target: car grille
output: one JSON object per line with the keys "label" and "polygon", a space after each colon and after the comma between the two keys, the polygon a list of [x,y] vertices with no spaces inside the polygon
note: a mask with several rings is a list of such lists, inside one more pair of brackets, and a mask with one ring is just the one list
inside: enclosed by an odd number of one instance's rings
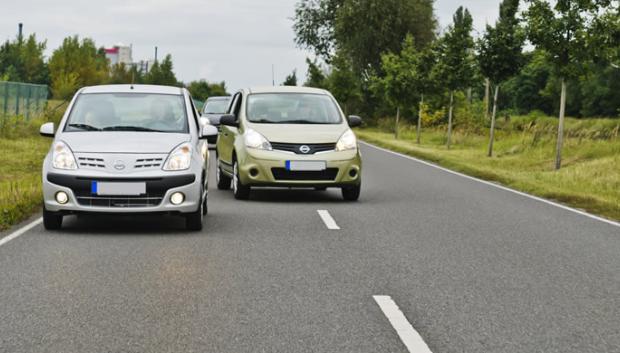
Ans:
{"label": "car grille", "polygon": [[[298,154],[307,154],[305,155],[314,154],[320,152],[331,151],[335,150],[336,144],[337,143],[314,144],[285,143],[271,142],[271,145],[274,150],[278,150],[292,152]],[[300,149],[303,146],[307,146],[310,150],[306,153],[301,152]]]}
{"label": "car grille", "polygon": [[98,207],[116,207],[121,208],[144,207],[154,207],[159,205],[164,197],[112,197],[94,196],[90,197],[78,196],[77,199],[78,203],[83,206]]}
{"label": "car grille", "polygon": [[80,167],[86,167],[101,168],[105,168],[105,164],[103,159],[99,158],[82,157],[78,157],[78,163]]}
{"label": "car grille", "polygon": [[134,165],[134,168],[139,169],[160,167],[163,161],[163,158],[147,158],[143,159],[137,159]]}
{"label": "car grille", "polygon": [[290,171],[283,168],[272,168],[271,170],[275,180],[298,181],[303,181],[307,180],[312,181],[332,181],[336,179],[338,172],[338,168],[328,168],[322,171]]}

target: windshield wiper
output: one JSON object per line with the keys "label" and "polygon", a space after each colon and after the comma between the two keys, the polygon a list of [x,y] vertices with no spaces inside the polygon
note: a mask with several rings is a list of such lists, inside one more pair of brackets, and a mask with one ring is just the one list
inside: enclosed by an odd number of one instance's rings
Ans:
{"label": "windshield wiper", "polygon": [[88,131],[101,131],[101,129],[87,124],[77,123],[71,123],[73,124],[68,124],[69,127],[75,128]]}
{"label": "windshield wiper", "polygon": [[319,122],[307,120],[303,120],[299,119],[301,120],[290,120],[280,121],[276,123],[283,124],[324,124],[323,122]]}
{"label": "windshield wiper", "polygon": [[154,132],[165,132],[161,130],[152,129],[144,127],[136,126],[109,126],[111,127],[106,127],[101,130],[106,131],[135,131]]}

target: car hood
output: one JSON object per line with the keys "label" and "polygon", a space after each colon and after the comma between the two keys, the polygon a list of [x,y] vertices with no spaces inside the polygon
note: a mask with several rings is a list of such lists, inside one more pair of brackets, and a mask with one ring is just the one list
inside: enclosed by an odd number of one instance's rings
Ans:
{"label": "car hood", "polygon": [[269,142],[290,143],[304,143],[308,144],[321,143],[336,143],[341,136],[349,127],[345,124],[323,124],[319,125],[309,124],[248,124],[248,126],[263,135]]}
{"label": "car hood", "polygon": [[170,153],[172,149],[182,143],[191,140],[188,134],[146,132],[115,132],[74,132],[64,133],[58,138],[67,144],[73,152],[82,153]]}

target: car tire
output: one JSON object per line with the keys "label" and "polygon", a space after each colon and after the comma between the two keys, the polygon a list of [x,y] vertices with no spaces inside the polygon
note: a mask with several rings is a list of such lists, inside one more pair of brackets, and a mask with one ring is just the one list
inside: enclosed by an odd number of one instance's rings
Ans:
{"label": "car tire", "polygon": [[186,229],[192,231],[201,231],[203,228],[203,221],[206,214],[205,210],[206,208],[206,200],[202,200],[203,188],[205,187],[201,187],[201,191],[200,192],[201,198],[198,209],[195,211],[186,215],[185,214],[186,222]]}
{"label": "car tire", "polygon": [[44,209],[43,212],[43,220],[44,228],[47,230],[57,230],[61,229],[62,226],[63,216],[57,213],[51,212]]}
{"label": "car tire", "polygon": [[216,165],[217,163],[216,170],[216,176],[217,188],[220,190],[229,190],[231,186],[231,178],[225,174],[224,173],[221,168],[220,165],[219,159],[218,159]]}
{"label": "car tire", "polygon": [[240,179],[239,174],[238,162],[235,159],[233,166],[233,182],[232,180],[233,188],[233,192],[235,199],[241,200],[245,200],[249,199],[251,189],[250,186],[243,185]]}
{"label": "car tire", "polygon": [[342,188],[342,195],[345,201],[357,201],[359,198],[361,191],[361,184],[358,185],[345,187]]}

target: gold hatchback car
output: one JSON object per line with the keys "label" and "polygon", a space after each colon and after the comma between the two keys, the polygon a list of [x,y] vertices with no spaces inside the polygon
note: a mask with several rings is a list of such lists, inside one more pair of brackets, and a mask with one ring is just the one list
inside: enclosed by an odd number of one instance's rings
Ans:
{"label": "gold hatchback car", "polygon": [[252,187],[312,187],[318,190],[334,187],[341,188],[344,200],[356,201],[359,197],[361,188],[361,172],[362,162],[356,137],[351,128],[361,124],[361,119],[356,116],[345,117],[333,96],[327,91],[320,89],[282,86],[239,90],[233,97],[227,113],[220,118],[220,131],[216,149],[217,157],[217,184],[219,189],[230,189],[231,181],[235,199],[248,199]]}

